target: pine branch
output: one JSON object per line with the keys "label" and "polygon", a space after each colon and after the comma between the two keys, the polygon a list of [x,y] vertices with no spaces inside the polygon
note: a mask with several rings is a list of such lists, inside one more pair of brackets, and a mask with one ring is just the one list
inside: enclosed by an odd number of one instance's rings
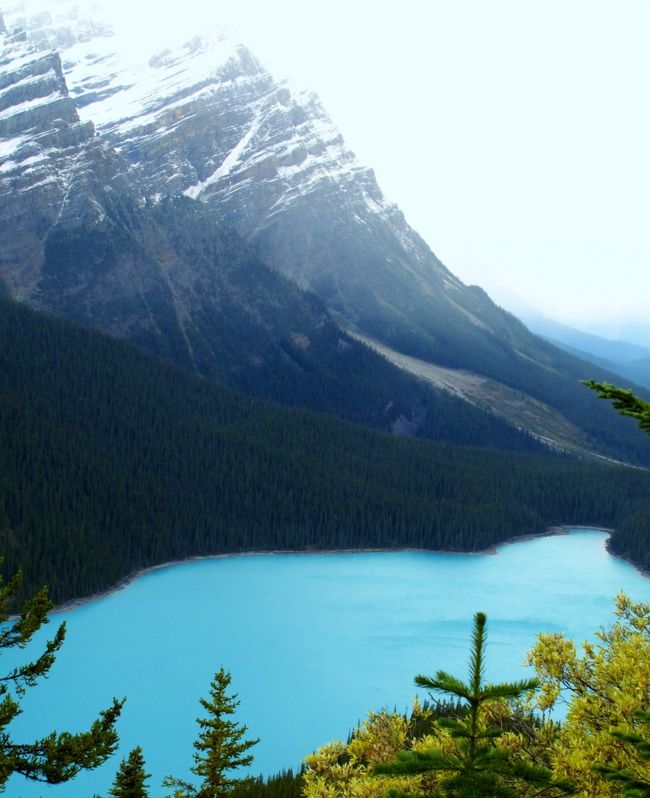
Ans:
{"label": "pine branch", "polygon": [[592,380],[581,382],[592,390],[597,392],[599,398],[611,400],[614,408],[622,415],[631,417],[637,420],[637,426],[650,435],[650,403],[640,399],[634,395],[632,391],[628,389],[622,389],[608,383],[598,383]]}

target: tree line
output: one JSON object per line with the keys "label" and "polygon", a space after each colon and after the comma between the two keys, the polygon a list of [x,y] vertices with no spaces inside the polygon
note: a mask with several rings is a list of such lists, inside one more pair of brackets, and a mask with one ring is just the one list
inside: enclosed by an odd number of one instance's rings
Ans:
{"label": "tree line", "polygon": [[137,569],[188,556],[254,550],[302,550],[411,547],[466,551],[482,550],[514,535],[543,532],[552,525],[579,524],[614,528],[612,547],[624,547],[633,561],[644,563],[650,551],[646,533],[650,475],[646,471],[555,456],[544,456],[399,438],[325,416],[255,400],[173,368],[126,344],[8,304],[0,315],[0,548],[5,557],[5,576],[23,568],[28,593],[47,583],[55,603],[106,589]]}

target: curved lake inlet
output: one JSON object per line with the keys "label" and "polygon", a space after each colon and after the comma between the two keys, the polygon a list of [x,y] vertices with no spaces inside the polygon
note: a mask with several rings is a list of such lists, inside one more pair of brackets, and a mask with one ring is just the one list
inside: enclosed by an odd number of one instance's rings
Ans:
{"label": "curved lake inlet", "polygon": [[260,742],[255,748],[254,772],[270,773],[296,765],[313,749],[335,737],[344,738],[369,709],[407,708],[415,694],[413,675],[443,669],[461,675],[466,673],[473,614],[480,609],[488,614],[487,678],[503,680],[524,676],[523,660],[539,631],[562,631],[580,642],[612,618],[614,594],[623,589],[637,600],[650,600],[650,581],[628,564],[607,554],[605,532],[583,531],[502,545],[495,556],[406,551],[341,554],[266,554],[193,561],[148,572],[125,589],[53,617],[48,633],[61,618],[68,621],[68,636],[49,679],[29,692],[23,703],[24,713],[12,727],[15,739],[35,738],[54,729],[82,730],[114,696],[128,696],[120,726],[121,753],[99,770],[52,789],[14,776],[7,787],[6,796],[69,798],[96,793],[106,795],[121,757],[139,743],[144,749],[152,798],[165,795],[159,783],[165,774],[185,777],[191,764],[200,696],[206,696],[212,676],[221,665],[230,670],[241,701],[239,719]]}

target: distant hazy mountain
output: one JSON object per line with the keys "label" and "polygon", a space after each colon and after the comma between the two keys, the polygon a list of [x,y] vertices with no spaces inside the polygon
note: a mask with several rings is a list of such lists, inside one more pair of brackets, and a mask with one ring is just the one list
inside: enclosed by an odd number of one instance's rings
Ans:
{"label": "distant hazy mountain", "polygon": [[225,37],[191,39],[179,48],[128,60],[108,26],[62,2],[36,15],[8,14],[0,61],[0,276],[10,297],[129,339],[200,374],[253,393],[408,432],[440,437],[441,418],[454,441],[472,426],[480,443],[523,446],[522,429],[555,449],[650,462],[648,448],[631,427],[579,385],[580,378],[608,376],[533,335],[515,317],[496,306],[479,287],[465,285],[448,271],[380,190],[372,171],[359,164],[313,94],[294,94],[275,81],[248,50]]}
{"label": "distant hazy mountain", "polygon": [[521,318],[532,331],[564,346],[569,346],[583,353],[612,362],[625,362],[650,357],[650,349],[637,344],[619,340],[613,340],[582,331],[540,315],[536,316],[525,316]]}
{"label": "distant hazy mountain", "polygon": [[635,384],[650,389],[650,357],[636,358],[630,360],[616,361],[607,359],[591,353],[583,351],[557,340],[549,338],[551,342],[577,357],[587,360],[621,377],[618,381],[623,386],[627,380]]}
{"label": "distant hazy mountain", "polygon": [[627,380],[650,389],[650,349],[635,343],[619,340],[612,340],[582,331],[549,318],[538,312],[524,309],[519,316],[530,329],[575,356],[591,362],[602,368],[621,376]]}

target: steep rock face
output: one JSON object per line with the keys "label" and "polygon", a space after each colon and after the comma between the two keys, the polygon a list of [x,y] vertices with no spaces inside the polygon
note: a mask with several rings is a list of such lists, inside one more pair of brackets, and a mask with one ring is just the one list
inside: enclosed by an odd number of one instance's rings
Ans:
{"label": "steep rock face", "polygon": [[[222,38],[206,40],[197,37],[177,50],[164,52],[135,68],[110,51],[110,41],[101,42],[108,49],[98,62],[110,76],[114,91],[98,96],[92,88],[98,80],[87,73],[87,57],[76,47],[66,55],[71,93],[82,107],[82,112],[138,171],[150,194],[182,193],[206,202],[220,219],[233,226],[252,243],[264,260],[302,285],[316,291],[345,321],[365,328],[386,327],[387,317],[410,328],[415,311],[425,316],[432,301],[453,309],[454,315],[471,314],[471,310],[455,308],[458,302],[468,305],[465,287],[436,259],[418,235],[408,227],[399,209],[385,200],[371,170],[360,165],[312,93],[293,96],[286,86],[276,83],[247,49]],[[437,355],[444,358],[446,349],[443,342]]]}
{"label": "steep rock face", "polygon": [[71,177],[81,153],[94,134],[93,123],[80,121],[74,101],[69,97],[58,52],[39,52],[20,30],[0,37],[3,41],[0,63],[0,226],[4,232],[0,249],[0,276],[17,296],[25,296],[36,277],[42,260],[41,241],[56,221],[70,184]]}

